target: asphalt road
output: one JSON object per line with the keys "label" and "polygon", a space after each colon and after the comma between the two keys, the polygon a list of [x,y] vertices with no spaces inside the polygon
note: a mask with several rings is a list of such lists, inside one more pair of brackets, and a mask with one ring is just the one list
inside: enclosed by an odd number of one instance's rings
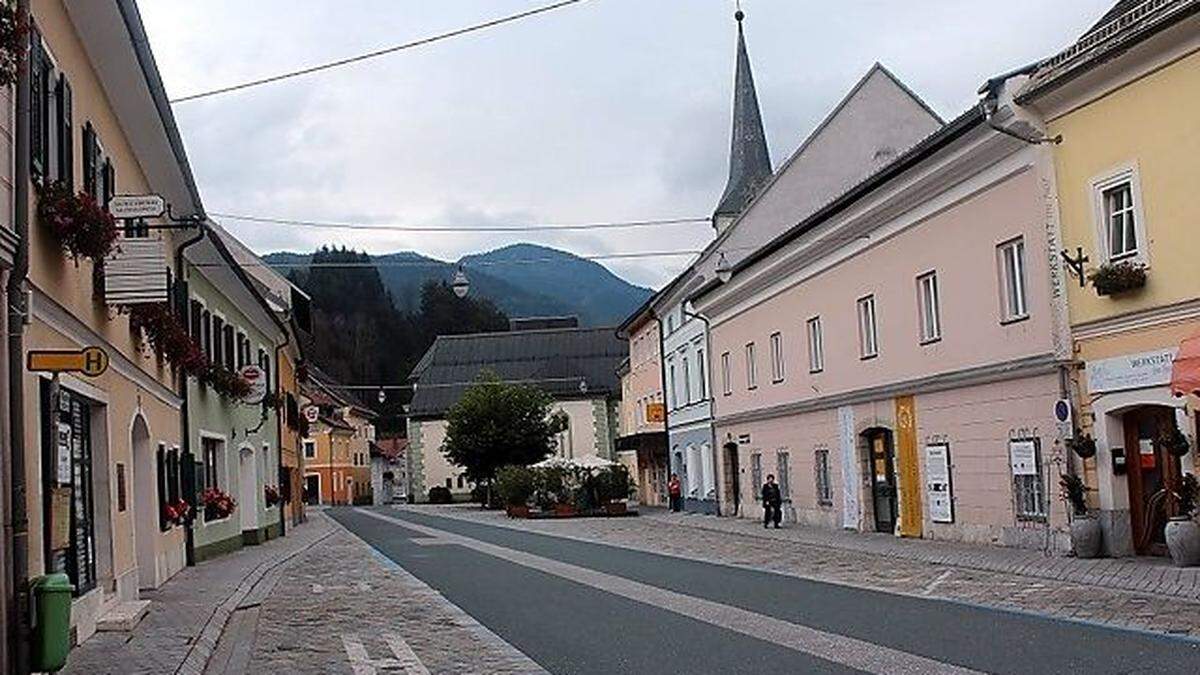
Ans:
{"label": "asphalt road", "polygon": [[552,673],[759,673],[906,672],[1087,673],[1200,673],[1200,642],[942,601],[883,593],[514,530],[402,510],[340,508],[329,512],[336,520]]}

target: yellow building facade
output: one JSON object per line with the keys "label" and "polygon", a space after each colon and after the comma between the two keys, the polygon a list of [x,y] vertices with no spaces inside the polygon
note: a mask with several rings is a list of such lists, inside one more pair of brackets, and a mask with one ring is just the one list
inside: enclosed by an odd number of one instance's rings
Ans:
{"label": "yellow building facade", "polygon": [[1200,333],[1200,207],[1195,202],[1200,135],[1200,16],[1188,2],[1167,2],[1150,12],[1144,6],[1116,7],[1074,45],[1040,65],[1017,100],[1044,120],[1047,136],[1062,138],[1053,148],[1064,251],[1056,253],[1072,276],[1066,292],[1077,367],[1074,373],[1074,423],[1080,437],[1095,440],[1094,457],[1071,456],[1093,490],[1092,501],[1099,510],[1107,555],[1164,555],[1163,527],[1173,508],[1164,492],[1185,473],[1196,471],[1196,402],[1170,394],[1171,363],[1183,338]]}

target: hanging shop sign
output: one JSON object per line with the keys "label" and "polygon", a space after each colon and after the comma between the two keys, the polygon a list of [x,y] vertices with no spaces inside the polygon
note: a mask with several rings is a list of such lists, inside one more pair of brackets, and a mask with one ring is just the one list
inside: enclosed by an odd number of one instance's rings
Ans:
{"label": "hanging shop sign", "polygon": [[267,379],[264,369],[256,365],[248,365],[239,370],[239,376],[246,381],[250,388],[248,394],[242,398],[243,402],[251,405],[261,403],[265,398],[267,391]]}
{"label": "hanging shop sign", "polygon": [[320,412],[319,407],[314,405],[311,405],[304,408],[303,414],[306,421],[311,424],[318,421]]}
{"label": "hanging shop sign", "polygon": [[156,194],[144,194],[142,195],[116,195],[111,198],[108,205],[109,211],[115,219],[155,218],[162,216],[166,210],[166,204],[164,198]]}
{"label": "hanging shop sign", "polygon": [[109,356],[103,348],[95,346],[91,346],[78,350],[30,350],[27,355],[27,369],[32,372],[64,373],[62,372],[79,373],[89,377],[97,377],[101,375],[107,370],[109,363]]}
{"label": "hanging shop sign", "polygon": [[1170,382],[1173,362],[1178,351],[1177,346],[1153,351],[1133,354],[1087,362],[1086,373],[1089,392],[1096,393],[1153,387],[1166,385]]}
{"label": "hanging shop sign", "polygon": [[665,405],[662,403],[648,403],[646,406],[646,420],[650,423],[660,423],[665,421]]}
{"label": "hanging shop sign", "polygon": [[954,523],[954,517],[949,445],[944,443],[925,445],[925,471],[927,498],[931,519],[934,523]]}

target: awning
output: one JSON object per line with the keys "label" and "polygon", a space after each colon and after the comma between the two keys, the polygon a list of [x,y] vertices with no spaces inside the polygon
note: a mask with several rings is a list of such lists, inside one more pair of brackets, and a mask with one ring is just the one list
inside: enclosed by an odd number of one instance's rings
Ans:
{"label": "awning", "polygon": [[1189,394],[1200,395],[1200,333],[1182,340],[1179,351],[1173,363],[1170,387],[1172,393],[1176,396],[1183,396]]}

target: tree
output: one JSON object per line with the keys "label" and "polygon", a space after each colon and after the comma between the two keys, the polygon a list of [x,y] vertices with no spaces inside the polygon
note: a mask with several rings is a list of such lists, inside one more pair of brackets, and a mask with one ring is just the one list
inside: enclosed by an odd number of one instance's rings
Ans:
{"label": "tree", "polygon": [[465,477],[478,485],[486,486],[486,505],[491,503],[491,485],[499,468],[508,465],[526,466],[541,461],[554,452],[557,446],[556,434],[566,429],[566,417],[561,413],[552,413],[553,398],[543,390],[529,385],[504,383],[493,373],[484,373],[464,393],[458,402],[448,411],[446,436],[442,450],[449,462],[464,469]]}

